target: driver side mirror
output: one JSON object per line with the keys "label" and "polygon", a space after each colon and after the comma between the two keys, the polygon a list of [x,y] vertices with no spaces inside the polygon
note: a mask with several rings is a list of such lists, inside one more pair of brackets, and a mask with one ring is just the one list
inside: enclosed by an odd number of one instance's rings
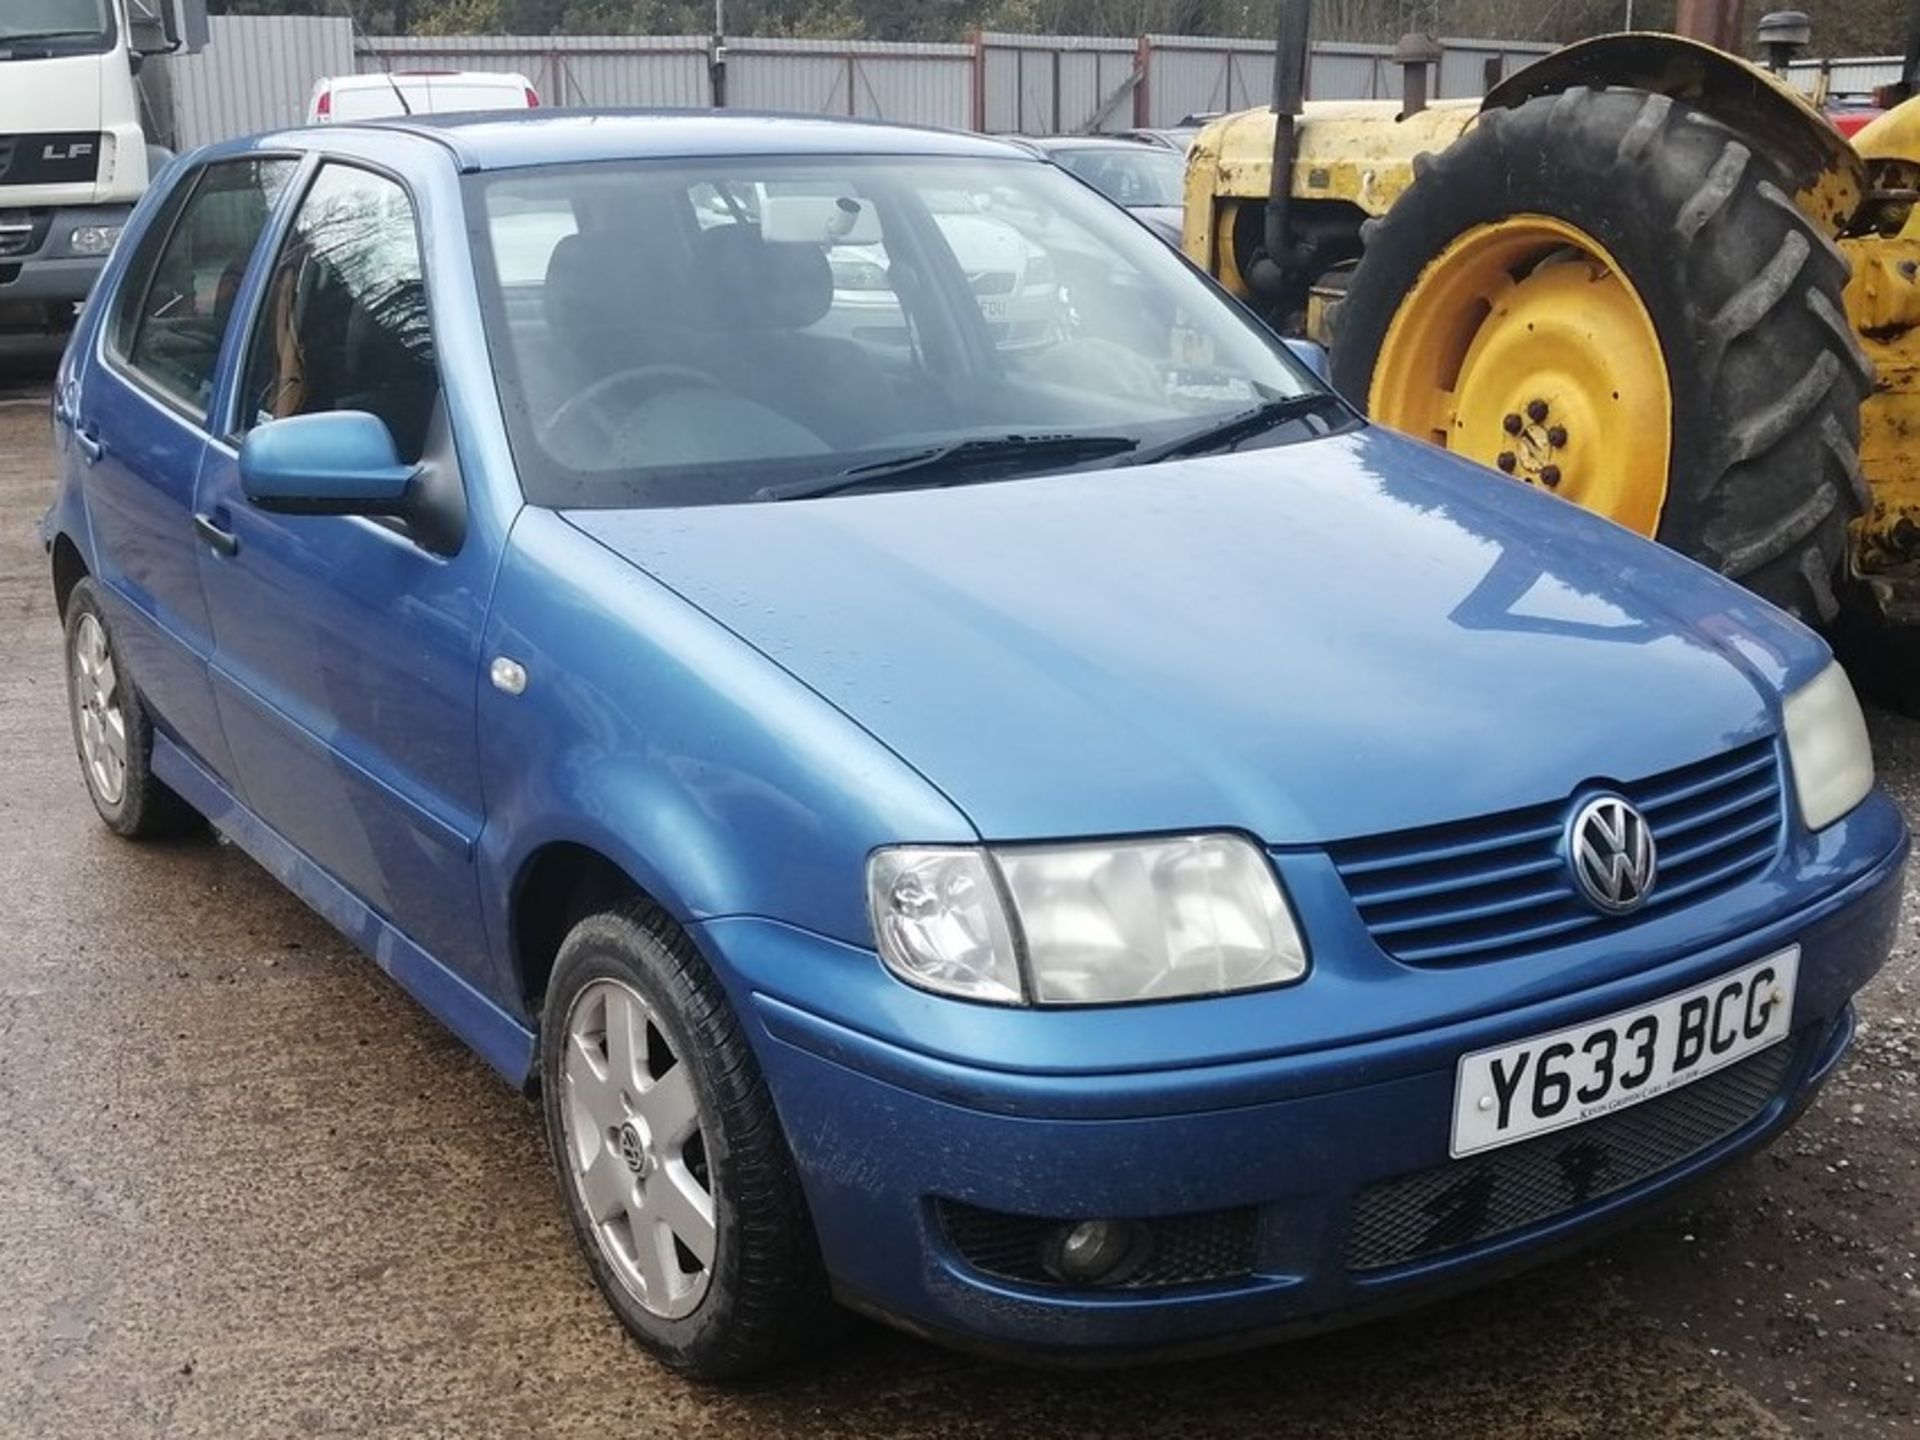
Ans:
{"label": "driver side mirror", "polygon": [[210,35],[208,0],[132,0],[128,13],[130,25],[130,51],[137,56],[198,53],[208,47]]}
{"label": "driver side mirror", "polygon": [[401,516],[406,513],[417,466],[402,464],[388,426],[375,415],[358,411],[337,411],[290,417],[258,425],[244,438],[238,459],[242,490],[251,503],[268,512],[307,515]]}

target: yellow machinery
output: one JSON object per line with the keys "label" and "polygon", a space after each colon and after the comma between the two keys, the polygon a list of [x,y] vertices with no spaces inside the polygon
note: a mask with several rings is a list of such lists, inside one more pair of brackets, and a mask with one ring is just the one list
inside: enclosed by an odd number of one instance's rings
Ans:
{"label": "yellow machinery", "polygon": [[[1408,88],[1404,102],[1299,102],[1308,5],[1286,0],[1273,108],[1223,117],[1198,137],[1187,173],[1185,252],[1283,328],[1328,344],[1335,385],[1379,420],[1593,509],[1733,576],[1812,621],[1871,631],[1882,655],[1914,656],[1920,617],[1920,212],[1920,99],[1888,111],[1848,143],[1820,112],[1768,72],[1690,39],[1636,32],[1571,46],[1498,83],[1482,101],[1424,103],[1427,53],[1403,42]],[[1920,699],[1920,668],[1902,658],[1909,701]]]}

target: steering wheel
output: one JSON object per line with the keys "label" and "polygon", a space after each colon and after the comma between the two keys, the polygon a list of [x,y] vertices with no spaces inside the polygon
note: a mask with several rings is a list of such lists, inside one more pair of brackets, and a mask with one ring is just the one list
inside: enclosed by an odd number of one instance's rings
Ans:
{"label": "steering wheel", "polygon": [[[537,428],[542,443],[552,449],[552,441],[575,422],[583,422],[590,438],[597,442],[602,457],[612,454],[626,416],[611,412],[605,402],[614,395],[632,390],[632,404],[636,405],[655,394],[674,387],[720,388],[720,382],[708,373],[684,365],[657,363],[625,368],[602,377],[563,401]],[[572,450],[574,437],[567,435],[562,448]]]}

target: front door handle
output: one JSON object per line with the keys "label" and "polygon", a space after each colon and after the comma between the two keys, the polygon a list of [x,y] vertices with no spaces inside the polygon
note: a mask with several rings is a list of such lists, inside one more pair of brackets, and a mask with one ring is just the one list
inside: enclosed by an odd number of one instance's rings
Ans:
{"label": "front door handle", "polygon": [[197,537],[222,557],[232,557],[239,549],[239,538],[232,532],[221,527],[206,513],[196,513],[194,517],[194,527]]}
{"label": "front door handle", "polygon": [[73,432],[75,442],[88,466],[97,463],[105,453],[105,444],[87,428],[76,426]]}

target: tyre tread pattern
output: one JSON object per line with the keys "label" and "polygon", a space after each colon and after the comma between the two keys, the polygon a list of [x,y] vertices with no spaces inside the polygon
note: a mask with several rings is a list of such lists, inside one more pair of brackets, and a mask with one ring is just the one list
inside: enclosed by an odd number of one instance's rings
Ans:
{"label": "tyre tread pattern", "polygon": [[1647,303],[1665,351],[1674,395],[1674,455],[1658,538],[1817,624],[1832,619],[1848,524],[1871,500],[1858,460],[1859,406],[1872,387],[1873,368],[1845,320],[1842,297],[1849,266],[1834,241],[1793,202],[1772,164],[1720,122],[1680,100],[1633,90],[1576,87],[1482,119],[1449,148],[1419,165],[1414,185],[1365,232],[1366,250],[1343,301],[1333,374],[1343,392],[1365,403],[1380,347],[1402,298],[1440,248],[1471,227],[1527,211],[1556,215],[1592,233],[1613,252]]}

